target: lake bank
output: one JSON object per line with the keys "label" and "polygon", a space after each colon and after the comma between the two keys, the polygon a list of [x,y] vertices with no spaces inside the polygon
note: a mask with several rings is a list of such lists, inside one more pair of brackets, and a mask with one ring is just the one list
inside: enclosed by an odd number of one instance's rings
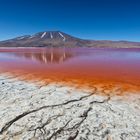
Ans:
{"label": "lake bank", "polygon": [[[108,140],[115,139],[119,140],[126,139],[139,139],[140,137],[140,98],[139,94],[129,94],[122,96],[110,96],[110,95],[102,96],[102,90],[96,88],[92,88],[92,90],[74,88],[74,87],[61,84],[49,83],[45,85],[40,85],[33,82],[29,82],[21,80],[17,77],[10,75],[4,74],[0,74],[0,118],[1,122],[0,127],[0,139],[43,139],[59,139],[63,140],[68,139],[99,139],[97,140],[108,139]],[[108,91],[113,93],[112,95],[116,95],[115,91]]]}

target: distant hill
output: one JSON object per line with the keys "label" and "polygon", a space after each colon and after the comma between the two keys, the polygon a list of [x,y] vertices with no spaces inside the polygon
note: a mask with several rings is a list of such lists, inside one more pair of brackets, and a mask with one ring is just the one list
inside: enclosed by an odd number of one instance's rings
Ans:
{"label": "distant hill", "polygon": [[122,41],[108,41],[104,40],[102,41],[90,40],[86,40],[78,38],[72,36],[67,34],[60,31],[50,31],[46,32],[40,32],[33,35],[28,35],[22,36],[7,40],[3,41],[0,41],[0,47],[104,47],[121,48],[140,48],[140,42],[136,42]]}

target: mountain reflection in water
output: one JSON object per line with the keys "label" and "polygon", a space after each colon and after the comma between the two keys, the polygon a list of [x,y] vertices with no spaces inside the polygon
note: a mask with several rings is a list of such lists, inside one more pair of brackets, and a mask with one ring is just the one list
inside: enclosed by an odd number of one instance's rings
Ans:
{"label": "mountain reflection in water", "polygon": [[50,63],[54,64],[52,63],[60,63],[65,61],[73,57],[74,57],[74,52],[69,49],[64,49],[66,48],[60,49],[49,48],[47,49],[42,49],[42,51],[38,52],[30,52],[16,53],[12,53],[16,55],[14,56],[22,57],[26,57],[24,58],[30,59],[35,61],[39,61],[39,62],[48,64]]}

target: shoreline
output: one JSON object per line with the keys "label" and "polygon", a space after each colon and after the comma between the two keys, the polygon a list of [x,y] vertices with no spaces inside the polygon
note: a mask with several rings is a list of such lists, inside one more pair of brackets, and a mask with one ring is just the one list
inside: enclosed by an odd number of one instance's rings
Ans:
{"label": "shoreline", "polygon": [[11,76],[0,74],[0,121],[1,119],[0,128],[0,139],[4,140],[11,139],[25,139],[23,140],[34,139],[32,140],[39,139],[43,140],[46,139],[60,139],[58,140],[75,139],[77,140],[82,139],[94,139],[101,140],[105,139],[110,140],[125,140],[140,139],[140,96],[135,94],[130,95],[118,96],[101,96],[98,90],[93,90],[93,91],[77,89],[76,88],[62,85],[48,83],[46,86],[40,86],[34,83],[23,81]]}

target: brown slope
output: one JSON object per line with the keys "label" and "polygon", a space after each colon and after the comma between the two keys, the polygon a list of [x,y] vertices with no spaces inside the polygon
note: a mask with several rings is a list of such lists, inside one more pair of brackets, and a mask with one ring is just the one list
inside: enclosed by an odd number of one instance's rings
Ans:
{"label": "brown slope", "polygon": [[62,32],[58,31],[49,31],[47,32],[40,32],[33,35],[29,35],[23,36],[8,40],[0,42],[0,47],[103,47],[120,48],[140,48],[140,43],[138,42],[119,41],[99,41],[85,40],[74,37]]}

